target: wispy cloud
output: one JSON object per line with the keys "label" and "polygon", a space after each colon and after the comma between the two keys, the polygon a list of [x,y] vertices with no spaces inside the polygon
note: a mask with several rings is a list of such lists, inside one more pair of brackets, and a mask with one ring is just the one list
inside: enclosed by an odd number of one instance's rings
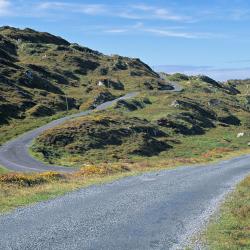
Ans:
{"label": "wispy cloud", "polygon": [[118,29],[108,29],[104,30],[104,32],[109,33],[125,33],[129,31],[126,29],[122,29],[116,28]]}
{"label": "wispy cloud", "polygon": [[172,11],[168,10],[170,9],[159,7],[153,6],[141,4],[142,5],[135,5],[131,6],[131,9],[135,11],[140,11],[141,16],[139,15],[142,19],[160,19],[164,20],[181,21],[188,20],[192,18],[189,16],[177,14]]}
{"label": "wispy cloud", "polygon": [[176,73],[183,73],[189,75],[197,75],[202,74],[207,75],[219,81],[223,81],[231,79],[243,79],[250,78],[250,68],[246,67],[239,68],[218,68],[211,66],[204,66],[184,65],[159,65],[157,66],[152,66],[152,67],[155,71],[162,72],[171,73],[169,74]]}
{"label": "wispy cloud", "polygon": [[100,28],[100,31],[106,33],[125,34],[123,33],[144,34],[150,34],[155,36],[164,37],[173,37],[177,38],[194,39],[205,39],[218,38],[225,37],[220,34],[212,33],[199,32],[201,33],[196,32],[186,31],[185,26],[176,26],[160,27],[146,26],[141,22],[139,22],[135,24],[130,26],[118,27],[104,27]]}
{"label": "wispy cloud", "polygon": [[91,15],[95,15],[102,14],[107,12],[106,6],[101,4],[78,4],[62,2],[43,2],[37,6],[38,9],[45,10],[57,10],[83,13]]}
{"label": "wispy cloud", "polygon": [[170,30],[165,29],[153,28],[146,28],[142,30],[149,33],[152,33],[159,36],[170,37],[175,37],[191,39],[199,38],[203,38],[204,36],[201,34],[190,33],[186,32],[182,32]]}
{"label": "wispy cloud", "polygon": [[[223,11],[220,6],[216,8],[204,9],[194,6],[190,6],[177,9],[176,5],[165,4],[164,6],[156,3],[151,5],[143,4],[123,4],[119,2],[112,4],[105,3],[101,4],[93,1],[88,3],[84,1],[66,0],[48,0],[42,1],[22,0],[16,1],[14,5],[11,0],[0,0],[0,16],[8,16],[38,18],[42,18],[47,21],[57,21],[65,19],[78,20],[81,18],[86,21],[87,16],[101,17],[95,20],[91,19],[92,23],[88,23],[84,26],[89,26],[100,23],[102,17],[101,26],[107,26],[97,31],[108,34],[124,34],[128,33],[149,34],[153,36],[166,37],[172,37],[188,39],[200,39],[225,38],[224,32],[217,33],[212,30],[206,30],[208,26],[201,29],[201,26],[194,23],[201,22],[205,20],[220,20],[224,18],[228,18],[236,21],[242,18],[250,17],[250,12],[247,8],[243,9],[238,8],[232,9],[226,9]],[[112,18],[114,24],[118,23],[121,25],[111,25],[106,20],[106,16],[108,20]],[[131,25],[132,20],[138,24]],[[87,32],[96,32],[97,30],[90,30]],[[184,26],[179,28],[176,26]]]}
{"label": "wispy cloud", "polygon": [[145,31],[153,33],[160,36],[173,37],[177,37],[191,39],[211,39],[215,38],[219,39],[223,38],[227,38],[228,36],[214,32],[201,32],[187,31],[186,32],[184,27],[183,29],[184,31],[180,31],[179,29],[171,30],[162,28],[158,29],[157,28],[155,29],[145,29]]}
{"label": "wispy cloud", "polygon": [[43,10],[56,10],[61,11],[85,13],[85,14],[96,15],[100,14],[110,16],[118,17],[128,19],[137,19],[143,20],[152,19],[174,21],[182,21],[192,18],[183,15],[179,15],[167,9],[153,6],[145,5],[125,5],[127,6],[116,4],[112,5],[98,4],[78,4],[70,2],[64,2],[56,1],[54,2],[48,1],[37,5],[37,8]]}
{"label": "wispy cloud", "polygon": [[10,14],[10,9],[11,5],[10,1],[6,0],[0,0],[0,16],[2,16]]}

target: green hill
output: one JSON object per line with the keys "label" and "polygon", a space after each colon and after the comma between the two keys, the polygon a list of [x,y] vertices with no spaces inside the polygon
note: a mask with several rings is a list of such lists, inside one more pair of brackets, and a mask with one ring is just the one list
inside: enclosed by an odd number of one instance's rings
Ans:
{"label": "green hill", "polygon": [[[207,157],[223,150],[233,151],[248,148],[250,123],[250,108],[249,81],[232,80],[224,83],[218,82],[205,75],[189,76],[178,73],[172,75],[154,72],[150,67],[138,59],[115,55],[109,56],[74,43],[70,43],[62,38],[50,34],[29,29],[19,29],[5,26],[0,28],[0,131],[1,135],[0,144],[17,135],[46,123],[51,120],[66,114],[62,111],[77,112],[91,108],[129,92],[139,91],[140,95],[133,99],[118,101],[110,110],[69,121],[42,134],[35,142],[32,149],[34,153],[45,161],[62,165],[77,166],[90,162],[103,162],[148,160],[156,163],[160,160],[180,158],[198,158]],[[181,92],[169,92],[165,90],[172,90],[171,82],[179,84]],[[237,132],[244,132],[243,138],[237,138]]]}
{"label": "green hill", "polygon": [[107,56],[101,53],[76,44],[72,44],[61,38],[47,33],[35,31],[31,29],[19,29],[5,26],[0,28],[0,125],[11,123],[12,118],[23,119],[30,117],[42,117],[52,115],[59,111],[66,110],[67,106],[65,94],[66,95],[69,109],[83,109],[95,106],[94,100],[98,98],[98,103],[109,100],[124,93],[131,91],[150,88],[155,89],[161,81],[158,75],[147,65],[138,59],[123,57],[117,55]]}
{"label": "green hill", "polygon": [[[201,162],[218,158],[227,153],[249,148],[248,143],[250,139],[250,105],[246,101],[246,97],[233,83],[220,83],[206,76],[201,76],[167,75],[161,74],[168,81],[176,80],[183,89],[179,92],[169,92],[157,90],[144,91],[136,98],[118,101],[110,110],[92,114],[85,117],[69,121],[45,132],[36,140],[33,146],[33,152],[44,161],[69,166],[79,166],[89,163],[112,162],[120,161],[125,162],[130,161],[141,162],[146,160],[148,164],[157,165],[164,164],[171,159],[182,162]],[[237,133],[244,133],[243,137],[237,138]]]}

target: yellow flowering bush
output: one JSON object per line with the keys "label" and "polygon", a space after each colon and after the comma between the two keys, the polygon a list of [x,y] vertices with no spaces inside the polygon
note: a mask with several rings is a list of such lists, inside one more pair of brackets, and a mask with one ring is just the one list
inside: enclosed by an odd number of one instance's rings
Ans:
{"label": "yellow flowering bush", "polygon": [[121,172],[121,173],[124,172],[130,171],[130,170],[127,166],[121,165],[105,165],[97,166],[93,165],[89,165],[81,168],[80,171],[77,172],[76,175],[81,176],[82,176],[100,175],[101,176],[106,175],[113,174]]}
{"label": "yellow flowering bush", "polygon": [[61,174],[56,172],[46,172],[42,173],[31,174],[19,173],[12,173],[4,174],[0,175],[0,184],[1,182],[3,183],[14,184],[22,186],[32,186],[37,185],[51,181],[60,180],[58,179],[64,178],[64,175]]}

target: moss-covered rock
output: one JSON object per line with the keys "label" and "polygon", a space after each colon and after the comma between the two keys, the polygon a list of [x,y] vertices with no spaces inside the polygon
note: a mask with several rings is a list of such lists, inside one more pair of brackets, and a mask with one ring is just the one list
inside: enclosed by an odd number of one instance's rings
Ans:
{"label": "moss-covered rock", "polygon": [[167,76],[168,80],[173,81],[187,81],[189,80],[189,76],[188,76],[184,74],[178,73],[174,73],[176,74],[169,75]]}
{"label": "moss-covered rock", "polygon": [[143,99],[138,100],[140,99],[125,100],[118,100],[115,106],[116,109],[123,108],[124,108],[129,111],[134,111],[139,109],[143,109],[146,105],[151,103],[149,99],[145,98]]}
{"label": "moss-covered rock", "polygon": [[158,125],[164,127],[173,129],[175,133],[186,135],[200,135],[205,133],[207,127],[208,128],[214,127],[213,123],[208,119],[207,118],[191,114],[192,113],[180,113],[182,114],[174,115],[170,115],[165,118],[162,118],[157,121]]}
{"label": "moss-covered rock", "polygon": [[97,80],[97,86],[105,86],[106,88],[110,88],[116,90],[124,90],[124,84],[118,80],[114,79],[106,78],[101,78]]}
{"label": "moss-covered rock", "polygon": [[51,109],[41,104],[37,104],[39,105],[36,105],[30,109],[26,111],[27,115],[33,116],[36,117],[42,117],[49,116],[54,114],[54,111]]}
{"label": "moss-covered rock", "polygon": [[127,155],[132,154],[150,156],[158,154],[170,147],[167,143],[158,139],[159,138],[167,135],[154,125],[145,120],[134,118],[128,118],[121,116],[109,116],[99,115],[97,116],[89,116],[70,121],[60,126],[58,126],[45,132],[36,140],[36,144],[33,146],[33,150],[37,152],[42,153],[45,158],[52,159],[55,157],[61,157],[65,154],[85,154],[94,149],[97,150],[105,150],[110,147],[115,146],[115,151],[122,152]]}
{"label": "moss-covered rock", "polygon": [[232,125],[239,126],[241,123],[240,119],[233,115],[227,115],[229,116],[219,117],[218,116],[218,120],[223,123],[230,125]]}
{"label": "moss-covered rock", "polygon": [[91,109],[93,109],[97,107],[97,106],[106,102],[114,100],[116,97],[108,91],[100,91],[93,99],[93,100],[90,106],[88,107]]}

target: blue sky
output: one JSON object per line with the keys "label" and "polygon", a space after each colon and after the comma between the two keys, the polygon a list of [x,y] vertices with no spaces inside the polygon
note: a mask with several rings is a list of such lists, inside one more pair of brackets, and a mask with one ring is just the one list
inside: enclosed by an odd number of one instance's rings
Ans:
{"label": "blue sky", "polygon": [[46,0],[0,0],[0,25],[8,25],[22,28],[27,27],[59,35],[72,42],[76,42],[107,54],[117,54],[134,57],[138,57],[156,69],[169,72],[182,72],[192,74],[207,74],[219,80],[224,80],[230,78],[250,78],[250,0],[244,0],[165,0],[145,1],[141,0],[127,1],[95,0],[91,1],[77,0]]}

